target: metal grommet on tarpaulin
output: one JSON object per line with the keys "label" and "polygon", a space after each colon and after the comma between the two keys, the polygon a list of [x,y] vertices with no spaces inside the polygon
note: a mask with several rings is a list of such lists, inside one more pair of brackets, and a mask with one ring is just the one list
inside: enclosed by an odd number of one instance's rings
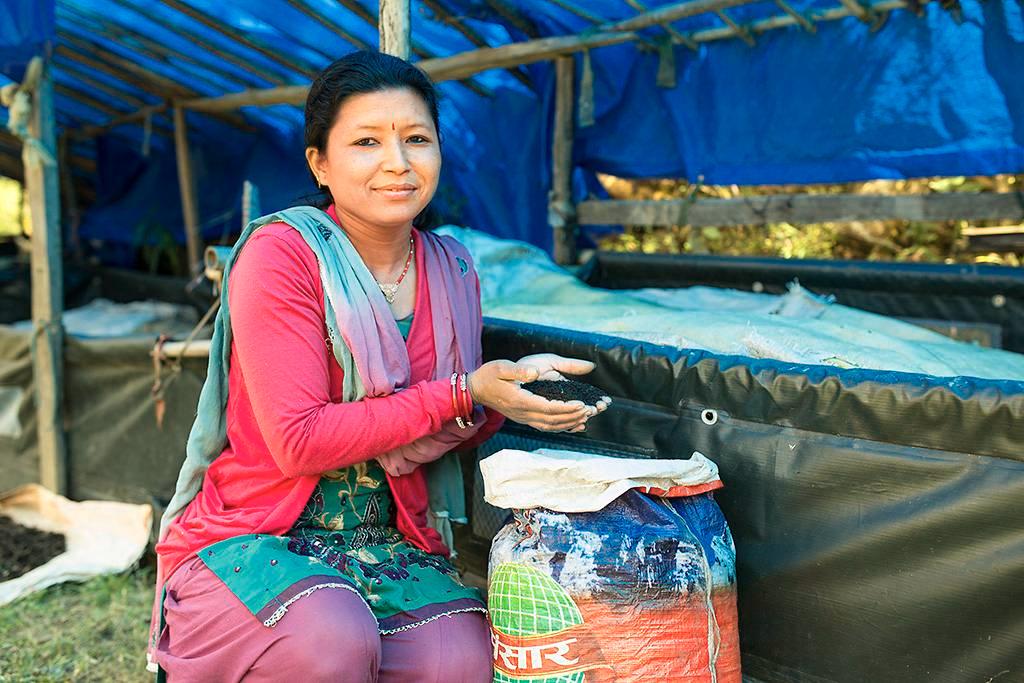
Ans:
{"label": "metal grommet on tarpaulin", "polygon": [[706,408],[701,410],[701,419],[704,424],[711,426],[717,424],[719,418],[717,410]]}

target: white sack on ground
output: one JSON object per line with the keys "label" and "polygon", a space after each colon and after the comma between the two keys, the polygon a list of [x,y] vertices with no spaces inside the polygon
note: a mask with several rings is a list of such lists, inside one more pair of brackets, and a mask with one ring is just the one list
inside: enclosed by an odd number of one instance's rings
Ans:
{"label": "white sack on ground", "polygon": [[528,509],[540,507],[561,512],[588,512],[601,510],[629,489],[638,488],[642,490],[704,485],[719,479],[718,466],[699,452],[694,452],[688,460],[615,458],[596,454],[548,449],[539,449],[530,452],[511,449],[504,449],[480,461],[485,489],[485,500],[496,507],[512,509]]}
{"label": "white sack on ground", "polygon": [[66,538],[66,551],[19,577],[0,583],[0,606],[31,593],[64,581],[80,581],[104,574],[118,573],[132,568],[146,550],[152,521],[151,506],[101,501],[73,502],[36,484],[27,484],[0,497],[0,513],[8,516],[21,525],[64,534]]}

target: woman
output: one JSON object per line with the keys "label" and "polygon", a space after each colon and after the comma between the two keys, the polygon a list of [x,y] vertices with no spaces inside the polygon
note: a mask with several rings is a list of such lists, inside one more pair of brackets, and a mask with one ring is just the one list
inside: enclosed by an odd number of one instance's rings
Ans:
{"label": "woman", "polygon": [[256,221],[241,235],[226,269],[207,378],[176,492],[162,523],[151,657],[175,681],[285,681],[293,674],[303,681],[491,681],[491,653],[484,606],[476,590],[464,587],[448,560],[448,549],[428,522],[428,510],[443,519],[445,495],[462,495],[449,452],[477,444],[498,430],[504,417],[548,431],[581,431],[590,417],[607,407],[548,401],[522,390],[519,383],[590,372],[592,363],[545,354],[481,364],[479,286],[468,252],[455,241],[413,228],[436,190],[441,163],[436,93],[422,72],[397,58],[360,51],[331,64],[312,85],[306,105],[306,157],[315,180],[329,198],[327,212],[300,206]]}

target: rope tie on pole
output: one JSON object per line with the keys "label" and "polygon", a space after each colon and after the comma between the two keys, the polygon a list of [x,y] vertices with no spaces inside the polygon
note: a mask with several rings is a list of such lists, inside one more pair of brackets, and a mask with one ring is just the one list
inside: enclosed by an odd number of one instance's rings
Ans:
{"label": "rope tie on pole", "polygon": [[34,57],[29,64],[21,84],[9,84],[0,89],[0,102],[9,109],[8,130],[23,142],[23,161],[27,166],[35,169],[44,166],[56,166],[55,154],[29,132],[29,126],[33,111],[32,94],[38,86],[42,73],[43,65],[42,58]]}

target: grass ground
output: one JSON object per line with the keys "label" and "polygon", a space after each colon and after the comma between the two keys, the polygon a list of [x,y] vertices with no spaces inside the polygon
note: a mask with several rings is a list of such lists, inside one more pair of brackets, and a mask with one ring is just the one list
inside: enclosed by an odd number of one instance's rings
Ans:
{"label": "grass ground", "polygon": [[140,683],[153,680],[153,676],[145,671],[144,651],[148,631],[154,576],[152,567],[143,567],[127,574],[100,577],[84,583],[71,583],[55,586],[0,608],[0,683],[43,683],[72,681],[76,683]]}

